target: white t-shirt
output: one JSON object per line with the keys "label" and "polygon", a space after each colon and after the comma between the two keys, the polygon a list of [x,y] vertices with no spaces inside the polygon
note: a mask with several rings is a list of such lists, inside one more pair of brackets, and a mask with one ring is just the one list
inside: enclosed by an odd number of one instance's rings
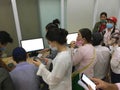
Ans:
{"label": "white t-shirt", "polygon": [[110,52],[108,48],[104,46],[98,45],[100,46],[95,46],[96,50],[96,56],[97,54],[96,58],[97,56],[97,61],[94,68],[94,77],[101,79],[103,79],[104,78],[106,74],[109,69],[108,70],[110,59]]}
{"label": "white t-shirt", "polygon": [[72,90],[71,82],[72,66],[71,55],[71,51],[69,50],[65,51],[63,51],[57,54],[57,55],[53,61],[52,60],[53,65],[53,69],[52,72],[48,71],[44,65],[42,63],[39,67],[39,71],[38,69],[37,75],[42,76],[43,80],[49,85],[50,90]]}
{"label": "white t-shirt", "polygon": [[113,54],[112,56],[111,63],[110,61],[112,71],[117,74],[120,74],[120,47],[116,48],[116,49]]}

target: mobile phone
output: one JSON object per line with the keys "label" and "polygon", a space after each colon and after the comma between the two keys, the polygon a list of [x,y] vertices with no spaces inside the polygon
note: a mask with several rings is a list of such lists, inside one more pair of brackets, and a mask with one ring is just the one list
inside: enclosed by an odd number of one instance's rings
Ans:
{"label": "mobile phone", "polygon": [[87,77],[83,72],[81,76],[81,81],[88,86],[89,84],[93,90],[96,90],[96,86],[94,82]]}
{"label": "mobile phone", "polygon": [[33,58],[34,61],[38,61],[38,60],[45,65],[46,65],[46,62],[45,61],[40,59],[40,58],[36,56],[34,57]]}
{"label": "mobile phone", "polygon": [[36,56],[34,57],[33,58],[34,61],[40,60],[39,57]]}
{"label": "mobile phone", "polygon": [[40,58],[41,56],[42,58],[42,54],[40,53],[36,56]]}

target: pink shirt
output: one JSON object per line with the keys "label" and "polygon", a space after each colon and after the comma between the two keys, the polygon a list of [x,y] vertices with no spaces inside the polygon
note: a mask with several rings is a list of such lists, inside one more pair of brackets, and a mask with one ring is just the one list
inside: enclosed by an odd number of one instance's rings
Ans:
{"label": "pink shirt", "polygon": [[120,90],[120,83],[116,83],[116,84],[118,88],[118,90]]}
{"label": "pink shirt", "polygon": [[[94,47],[90,44],[86,44],[86,45],[79,47],[74,53],[72,58],[74,66],[76,67],[76,70],[79,70],[83,68],[89,64],[89,62],[90,64],[93,59],[93,63],[86,69],[82,72],[80,73],[84,73],[83,72],[89,77],[93,77],[94,75],[94,66],[96,62],[96,56],[95,52],[96,52]],[[93,58],[94,56],[94,60]]]}
{"label": "pink shirt", "polygon": [[[108,45],[112,34],[111,34],[113,30],[112,28],[109,32],[107,28],[106,27],[105,31],[106,31],[104,35],[104,41],[105,45]],[[114,33],[118,33],[120,31],[118,30],[116,28]]]}

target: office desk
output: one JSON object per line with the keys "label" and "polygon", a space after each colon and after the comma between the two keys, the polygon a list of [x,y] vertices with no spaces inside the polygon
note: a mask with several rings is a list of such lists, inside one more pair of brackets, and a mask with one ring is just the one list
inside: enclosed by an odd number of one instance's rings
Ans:
{"label": "office desk", "polygon": [[13,57],[5,57],[7,58],[2,58],[2,59],[5,63],[7,65],[11,63],[14,63],[12,64],[16,65],[16,62],[11,58]]}
{"label": "office desk", "polygon": [[[16,64],[16,63],[13,59],[12,57],[5,57],[7,58],[2,58],[2,59],[5,63],[7,65],[11,64],[12,62],[15,66]],[[28,63],[32,63],[32,60],[33,58],[28,57],[27,60]]]}
{"label": "office desk", "polygon": [[[7,65],[12,64],[16,65],[16,63],[13,59],[12,57],[5,57],[7,58],[2,58],[2,59],[5,63]],[[29,53],[28,55],[27,62],[30,63],[32,63],[33,57],[29,57]],[[45,57],[50,53],[48,52],[47,52],[42,55],[44,57]]]}

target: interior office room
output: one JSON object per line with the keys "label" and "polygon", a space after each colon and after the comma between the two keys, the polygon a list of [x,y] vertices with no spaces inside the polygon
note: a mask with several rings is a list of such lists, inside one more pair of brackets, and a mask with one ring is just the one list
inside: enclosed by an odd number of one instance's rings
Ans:
{"label": "interior office room", "polygon": [[[99,19],[99,14],[103,11],[107,12],[108,13],[108,17],[111,16],[116,16],[118,19],[117,26],[120,27],[119,25],[120,21],[119,19],[120,13],[120,5],[119,0],[95,0],[52,0],[0,0],[0,29],[3,30],[7,31],[13,37],[14,41],[14,43],[8,45],[6,51],[8,55],[10,55],[13,48],[20,45],[20,40],[27,39],[42,37],[45,37],[45,26],[53,20],[57,18],[60,20],[61,24],[61,28],[64,28],[68,30],[70,34],[72,32],[77,32],[80,28],[87,27],[91,29],[92,29],[96,21],[97,22]],[[45,40],[45,44],[46,48],[48,46],[46,41]],[[108,4],[109,2],[109,6]]]}
{"label": "interior office room", "polygon": [[100,14],[101,12],[105,12],[107,13],[107,17],[115,16],[117,19],[116,27],[120,30],[120,0],[0,0],[0,31],[5,31],[9,33],[13,39],[13,43],[6,46],[6,50],[4,51],[4,55],[1,57],[11,57],[12,53],[12,50],[16,47],[21,46],[21,41],[24,40],[28,40],[32,39],[43,38],[44,48],[48,48],[49,46],[47,41],[45,37],[46,33],[46,25],[51,22],[55,19],[59,19],[60,21],[60,26],[58,27],[66,29],[68,32],[69,33],[73,33],[78,32],[79,29],[84,28],[88,28],[92,31],[96,22],[100,21]]}

